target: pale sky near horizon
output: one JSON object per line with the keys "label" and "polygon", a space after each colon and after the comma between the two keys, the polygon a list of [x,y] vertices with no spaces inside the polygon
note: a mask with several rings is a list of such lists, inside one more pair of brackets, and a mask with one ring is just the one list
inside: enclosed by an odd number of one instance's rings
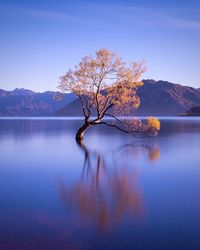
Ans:
{"label": "pale sky near horizon", "polygon": [[56,90],[59,80],[59,76],[63,75],[67,69],[71,68],[81,60],[85,55],[92,54],[98,49],[107,48],[117,53],[126,61],[132,61],[145,60],[148,69],[143,78],[158,79],[200,88],[200,1],[194,0],[189,1],[179,0],[175,1],[145,0],[110,0],[94,1],[36,0],[0,0],[0,88],[10,90],[23,87],[37,91]]}

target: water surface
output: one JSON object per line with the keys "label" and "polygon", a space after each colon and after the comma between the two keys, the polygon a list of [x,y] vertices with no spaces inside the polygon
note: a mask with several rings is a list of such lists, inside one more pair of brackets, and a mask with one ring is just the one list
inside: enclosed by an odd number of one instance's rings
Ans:
{"label": "water surface", "polygon": [[200,119],[196,118],[165,118],[161,120],[161,131],[158,137],[139,139],[110,128],[100,127],[91,128],[86,135],[84,148],[80,148],[75,142],[74,137],[76,130],[81,124],[81,120],[37,118],[27,119],[0,119],[0,154],[1,158],[0,171],[0,249],[135,249],[200,249]]}

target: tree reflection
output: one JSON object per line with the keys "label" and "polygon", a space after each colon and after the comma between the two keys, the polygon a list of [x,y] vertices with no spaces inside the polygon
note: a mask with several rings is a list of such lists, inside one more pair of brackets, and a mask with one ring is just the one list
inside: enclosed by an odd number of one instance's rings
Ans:
{"label": "tree reflection", "polygon": [[139,183],[140,170],[138,165],[133,166],[135,161],[131,161],[141,154],[147,153],[149,161],[159,158],[160,154],[159,148],[156,144],[148,145],[139,145],[133,144],[125,145],[112,154],[112,159],[110,162],[106,154],[106,156],[96,151],[91,151],[82,143],[80,146],[84,153],[84,160],[81,177],[78,181],[69,187],[61,183],[60,188],[60,194],[63,202],[67,208],[71,207],[75,211],[83,218],[95,225],[101,230],[105,231],[118,224],[123,221],[124,218],[128,216],[132,218],[143,218],[145,213],[142,188]]}
{"label": "tree reflection", "polygon": [[152,162],[158,160],[160,157],[160,147],[155,143],[150,143],[152,144],[146,143],[142,143],[138,142],[140,143],[135,143],[123,145],[123,146],[118,149],[122,151],[121,153],[126,154],[126,158],[128,155],[128,157],[132,156],[134,159],[135,161],[140,156],[144,158],[146,156],[148,160]]}

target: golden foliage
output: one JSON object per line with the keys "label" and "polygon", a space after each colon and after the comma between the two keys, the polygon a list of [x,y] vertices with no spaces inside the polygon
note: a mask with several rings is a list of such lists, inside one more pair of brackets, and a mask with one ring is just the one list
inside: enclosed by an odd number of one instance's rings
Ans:
{"label": "golden foliage", "polygon": [[137,108],[140,104],[139,99],[136,94],[136,90],[143,84],[140,80],[141,75],[145,72],[144,62],[135,63],[133,62],[128,65],[122,61],[120,57],[114,53],[106,49],[101,49],[96,52],[95,56],[87,56],[83,58],[79,64],[75,66],[74,70],[68,70],[65,75],[60,78],[60,83],[59,88],[64,92],[73,92],[82,98],[82,105],[85,110],[85,114],[89,116],[91,111],[92,106],[96,108],[98,114],[102,117],[111,106],[115,106],[115,111],[117,114],[126,113],[133,107]]}
{"label": "golden foliage", "polygon": [[138,132],[140,133],[144,132],[148,132],[152,134],[156,134],[160,129],[160,122],[157,118],[153,117],[148,117],[147,120],[141,120],[137,118],[133,118],[129,119],[123,121],[124,126],[128,129],[127,130],[134,133],[134,132]]}
{"label": "golden foliage", "polygon": [[153,117],[148,117],[147,120],[147,125],[150,131],[155,132],[155,133],[159,131],[160,129],[160,122],[157,118]]}

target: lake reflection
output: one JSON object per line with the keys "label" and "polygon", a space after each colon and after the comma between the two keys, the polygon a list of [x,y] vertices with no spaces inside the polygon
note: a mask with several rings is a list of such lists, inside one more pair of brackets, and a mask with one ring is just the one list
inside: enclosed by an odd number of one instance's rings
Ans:
{"label": "lake reflection", "polygon": [[0,152],[1,156],[0,177],[0,196],[1,200],[0,213],[0,249],[160,249],[200,249],[200,201],[199,197],[200,189],[200,152],[200,119],[165,119],[161,121],[161,131],[158,137],[139,140],[112,129],[100,127],[89,130],[82,147],[78,146],[74,139],[75,132],[82,122],[78,120],[53,120],[43,119],[10,120],[0,119]]}
{"label": "lake reflection", "polygon": [[108,153],[102,154],[97,151],[90,150],[83,144],[80,146],[84,154],[84,160],[81,175],[79,180],[69,187],[67,187],[61,182],[60,191],[61,198],[66,207],[79,212],[80,216],[83,216],[86,220],[95,224],[102,231],[106,231],[122,221],[124,217],[130,215],[131,219],[143,217],[145,213],[142,188],[139,184],[140,168],[135,162],[137,155],[144,154],[148,155],[149,160],[156,160],[160,155],[160,150],[158,146],[154,144],[145,145],[134,143],[122,146],[111,153],[112,159],[108,163]]}

